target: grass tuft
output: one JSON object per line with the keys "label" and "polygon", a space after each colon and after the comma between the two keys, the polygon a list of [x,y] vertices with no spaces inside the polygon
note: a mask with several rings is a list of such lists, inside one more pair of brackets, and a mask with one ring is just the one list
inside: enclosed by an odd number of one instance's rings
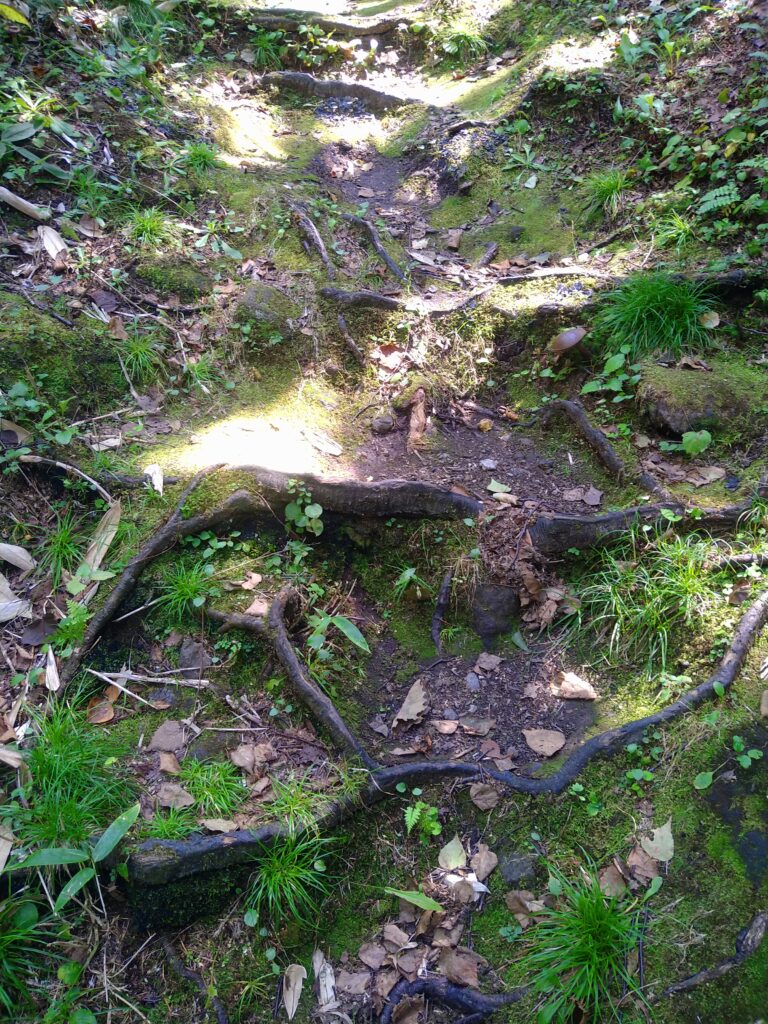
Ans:
{"label": "grass tuft", "polygon": [[530,944],[525,956],[526,968],[535,990],[545,997],[537,1019],[544,1024],[569,1024],[577,1013],[582,1020],[597,1021],[616,1014],[615,1002],[624,988],[642,1000],[636,980],[628,971],[626,963],[628,955],[637,944],[640,932],[634,903],[625,907],[602,893],[598,875],[591,870],[580,883],[573,883],[555,869],[551,871],[558,893],[558,909],[542,909],[541,919],[530,934]]}
{"label": "grass tuft", "polygon": [[310,927],[317,917],[322,901],[329,895],[330,886],[324,858],[332,849],[333,840],[308,834],[300,835],[292,834],[276,840],[259,855],[258,866],[251,879],[245,904],[264,919],[278,925],[292,920]]}
{"label": "grass tuft", "polygon": [[42,546],[39,560],[41,569],[50,573],[52,589],[57,590],[61,584],[64,573],[72,573],[79,563],[84,543],[79,522],[72,512],[57,515],[56,523],[47,533]]}
{"label": "grass tuft", "polygon": [[0,1010],[7,1020],[18,1020],[21,1007],[30,1005],[30,982],[34,976],[50,968],[51,960],[58,957],[52,946],[54,937],[45,921],[41,920],[36,903],[22,897],[10,897],[0,902]]}
{"label": "grass tuft", "polygon": [[211,582],[208,563],[200,561],[191,566],[180,563],[171,564],[165,571],[161,582],[162,594],[160,603],[164,608],[169,621],[173,625],[180,625],[187,615],[200,611],[211,592]]}
{"label": "grass tuft", "polygon": [[184,839],[199,828],[194,815],[187,809],[170,808],[165,814],[158,812],[146,828],[146,833],[149,838],[168,840],[175,840]]}
{"label": "grass tuft", "polygon": [[594,320],[595,335],[603,341],[606,354],[613,353],[623,346],[628,346],[628,362],[634,362],[658,352],[664,352],[677,359],[688,351],[705,349],[711,345],[711,332],[701,323],[702,317],[713,309],[714,302],[701,285],[678,279],[662,272],[633,275],[623,286],[607,295]]}
{"label": "grass tuft", "polygon": [[614,221],[625,206],[625,194],[630,187],[630,183],[626,171],[616,168],[595,171],[584,179],[581,190],[583,196],[585,213],[588,219],[593,219],[601,216],[610,221]]}
{"label": "grass tuft", "polygon": [[230,762],[203,762],[187,757],[181,766],[180,781],[196,801],[197,811],[203,815],[213,815],[228,816],[235,812],[248,794],[240,771]]}

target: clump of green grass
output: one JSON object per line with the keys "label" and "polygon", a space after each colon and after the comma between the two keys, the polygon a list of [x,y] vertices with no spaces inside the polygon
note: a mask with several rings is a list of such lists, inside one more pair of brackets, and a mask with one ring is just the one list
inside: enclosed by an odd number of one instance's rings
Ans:
{"label": "clump of green grass", "polygon": [[685,251],[697,239],[694,221],[675,211],[672,211],[660,220],[654,232],[657,242],[664,248],[674,248],[678,255]]}
{"label": "clump of green grass", "polygon": [[0,902],[0,1009],[9,1020],[18,1019],[19,1009],[30,1005],[30,980],[38,974],[50,969],[51,961],[58,957],[52,946],[53,936],[45,921],[41,920],[37,906],[31,900],[20,897],[10,897]]}
{"label": "clump of green grass", "polygon": [[676,628],[692,623],[714,604],[717,595],[704,569],[709,549],[707,542],[694,535],[670,538],[663,536],[648,538],[640,531],[632,531],[626,540],[599,553],[594,568],[583,577],[579,591],[580,606],[576,616],[576,628],[593,630],[606,645],[610,661],[643,661],[649,677],[656,671],[664,671],[667,663],[670,637]]}
{"label": "clump of green grass", "polygon": [[591,870],[580,883],[573,883],[556,870],[552,870],[553,886],[558,894],[558,909],[544,908],[539,922],[529,934],[529,943],[525,956],[526,972],[536,991],[545,997],[537,1019],[544,1024],[568,1024],[578,1013],[583,1020],[598,1021],[615,1015],[615,1002],[624,988],[642,1000],[642,994],[626,963],[628,955],[638,942],[640,931],[635,904],[624,906],[601,891],[599,877]]}
{"label": "clump of green grass", "polygon": [[586,177],[583,182],[581,188],[584,201],[585,214],[589,220],[601,216],[610,221],[615,220],[624,207],[626,197],[626,193],[630,186],[629,178],[626,171],[618,168],[610,168],[602,170],[597,170]]}
{"label": "clump of green grass", "polygon": [[185,838],[197,829],[197,823],[193,814],[187,809],[170,808],[165,814],[158,812],[146,828],[147,835],[151,838],[169,840],[176,840]]}
{"label": "clump of green grass", "polygon": [[122,774],[116,762],[125,750],[112,737],[88,722],[83,714],[64,705],[55,705],[48,715],[38,719],[38,738],[27,759],[30,781],[23,787],[28,807],[13,803],[2,807],[2,817],[10,818],[20,843],[29,846],[75,846],[83,843],[96,831],[103,828],[129,806],[133,797],[133,786]]}
{"label": "clump of green grass", "polygon": [[125,231],[130,240],[143,246],[156,246],[170,237],[170,225],[164,212],[159,207],[148,207],[146,208],[135,208],[130,211],[125,222]]}
{"label": "clump of green grass", "polygon": [[659,352],[665,352],[676,358],[689,351],[707,348],[711,343],[711,332],[702,321],[714,306],[714,301],[701,285],[675,278],[662,272],[635,275],[619,288],[606,296],[594,320],[594,332],[597,337],[604,340],[605,351],[611,353],[626,345],[630,363]]}
{"label": "clump of green grass", "polygon": [[198,761],[188,756],[181,765],[180,781],[195,800],[198,812],[203,815],[228,816],[235,812],[248,794],[241,774],[235,766],[228,762]]}
{"label": "clump of green grass", "polygon": [[39,560],[40,568],[50,574],[53,589],[57,590],[62,581],[63,573],[72,573],[79,563],[84,545],[84,539],[79,521],[72,512],[68,511],[63,514],[57,513],[55,525],[47,533],[41,545]]}
{"label": "clump of green grass", "polygon": [[193,174],[202,174],[217,167],[217,152],[215,148],[206,142],[191,142],[185,148],[183,154],[183,163],[186,170]]}
{"label": "clump of green grass", "polygon": [[55,650],[64,657],[68,657],[74,648],[78,647],[84,640],[87,624],[91,614],[86,605],[76,601],[67,600],[67,613],[64,619],[59,622],[55,632],[51,638],[51,642]]}
{"label": "clump of green grass", "polygon": [[127,339],[120,346],[119,350],[127,373],[131,380],[138,383],[143,383],[155,376],[161,362],[161,349],[156,336],[152,333],[146,333],[132,332]]}
{"label": "clump of green grass", "polygon": [[161,582],[162,594],[159,602],[164,609],[171,625],[180,625],[186,616],[200,610],[212,591],[211,580],[209,571],[211,567],[202,560],[192,565],[187,565],[182,562],[172,564],[165,570]]}
{"label": "clump of green grass", "polygon": [[313,825],[325,802],[323,797],[310,787],[308,774],[304,776],[283,781],[272,778],[272,788],[275,795],[270,805],[270,812],[279,820],[285,822],[292,833]]}
{"label": "clump of green grass", "polygon": [[333,840],[309,834],[291,834],[275,841],[259,855],[258,867],[251,879],[245,904],[257,915],[277,925],[292,920],[309,927],[316,918],[322,902],[329,894],[330,888],[325,859],[332,848]]}

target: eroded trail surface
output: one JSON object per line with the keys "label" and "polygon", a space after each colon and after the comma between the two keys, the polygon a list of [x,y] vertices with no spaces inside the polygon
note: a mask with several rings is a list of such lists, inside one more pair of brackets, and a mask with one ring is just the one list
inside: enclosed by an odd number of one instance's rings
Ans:
{"label": "eroded trail surface", "polygon": [[[0,574],[1,735],[0,858],[29,887],[43,930],[67,920],[55,943],[79,967],[53,978],[35,961],[22,1020],[93,1024],[91,1010],[132,1020],[264,1024],[273,1018],[398,1024],[560,1021],[756,1021],[764,1010],[768,915],[766,566],[768,293],[762,5],[616,4],[323,2],[311,8],[233,0],[199,9],[101,12],[86,4],[0,36],[0,496]],[[569,988],[577,967],[540,969],[542,922],[581,892],[624,931],[607,952],[598,1002]],[[97,884],[90,840],[106,831],[124,842]],[[23,858],[35,852],[51,873],[33,879]],[[582,940],[577,930],[544,946],[568,950]]]}

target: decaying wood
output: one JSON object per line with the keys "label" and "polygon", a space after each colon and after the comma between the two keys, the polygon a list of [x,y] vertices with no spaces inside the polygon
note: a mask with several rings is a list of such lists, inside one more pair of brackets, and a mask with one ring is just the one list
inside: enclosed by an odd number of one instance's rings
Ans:
{"label": "decaying wood", "polygon": [[365,289],[349,291],[328,287],[322,287],[320,293],[323,297],[345,307],[371,308],[385,310],[404,310],[408,307],[405,302],[394,297],[384,295],[378,292]]}
{"label": "decaying wood", "polygon": [[326,270],[328,278],[332,280],[336,278],[336,269],[329,256],[322,238],[316,226],[303,208],[297,204],[290,202],[289,206],[297,221],[298,225],[308,244],[317,251]]}
{"label": "decaying wood", "polygon": [[389,94],[358,82],[333,79],[318,79],[306,72],[290,71],[275,71],[262,75],[258,81],[261,86],[285,89],[320,98],[354,98],[363,101],[374,111],[384,111],[420,101]]}
{"label": "decaying wood", "polygon": [[347,348],[362,367],[365,367],[367,361],[363,352],[352,337],[343,314],[338,314],[337,321],[339,328]]}
{"label": "decaying wood", "polygon": [[371,221],[355,215],[349,214],[343,214],[342,218],[363,230],[367,233],[374,249],[393,275],[401,281],[406,281],[406,274],[389,254],[382,242],[377,230]]}

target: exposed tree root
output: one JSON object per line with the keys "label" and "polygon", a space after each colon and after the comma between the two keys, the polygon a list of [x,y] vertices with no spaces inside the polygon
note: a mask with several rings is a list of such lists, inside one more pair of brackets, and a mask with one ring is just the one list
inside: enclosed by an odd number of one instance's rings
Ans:
{"label": "exposed tree root", "polygon": [[361,367],[365,367],[367,362],[365,355],[360,347],[359,347],[350,333],[345,319],[343,314],[338,314],[337,321],[339,328],[347,348],[358,362]]}
{"label": "exposed tree root", "polygon": [[402,979],[396,983],[390,993],[380,1018],[380,1024],[392,1024],[393,1016],[398,1005],[406,998],[423,995],[430,1001],[460,1012],[464,1015],[464,1024],[469,1020],[478,1021],[504,1007],[520,1001],[530,990],[530,986],[519,987],[509,992],[492,995],[485,995],[473,989],[457,985],[445,978],[432,977],[413,980]]}
{"label": "exposed tree root", "polygon": [[581,402],[564,399],[556,399],[544,407],[541,419],[543,425],[547,426],[555,414],[561,413],[567,417],[587,444],[593,449],[601,463],[621,482],[630,476],[634,475],[640,485],[653,493],[658,493],[666,500],[672,500],[666,491],[654,477],[643,471],[634,474],[629,473],[623,461],[603,432],[592,425]]}
{"label": "exposed tree root", "polygon": [[[728,689],[735,681],[755,638],[768,619],[768,589],[755,600],[741,618],[730,646],[714,673],[708,679],[659,712],[594,736],[568,757],[556,772],[541,778],[524,777],[508,771],[499,771],[469,762],[449,761],[425,761],[382,767],[364,753],[360,754],[371,771],[369,782],[358,795],[329,805],[314,825],[319,829],[332,828],[354,811],[395,793],[400,782],[410,785],[451,779],[470,782],[489,779],[514,791],[535,795],[563,793],[592,759],[619,751],[644,731],[671,722],[715,695],[715,685]],[[196,837],[180,841],[151,840],[142,844],[129,860],[130,878],[136,884],[156,886],[205,871],[218,870],[251,861],[263,847],[285,831],[277,821],[252,832],[238,832],[217,836]],[[295,600],[290,590],[285,590],[275,599],[265,622],[252,616],[233,616],[222,613],[211,616],[228,626],[239,626],[270,638],[289,673],[291,686],[346,753],[362,751],[329,700],[310,681],[290,642],[284,622],[285,609]]]}
{"label": "exposed tree root", "polygon": [[[352,39],[360,37],[383,36],[399,29],[399,25],[408,24],[407,16],[390,19],[376,20],[361,18],[353,22],[340,19],[325,17],[312,12],[310,21],[327,33],[342,38]],[[309,16],[306,11],[279,10],[263,10],[252,13],[248,11],[248,21],[269,30],[296,31]]]}
{"label": "exposed tree root", "polygon": [[211,993],[208,986],[200,974],[185,964],[175,949],[169,937],[164,935],[159,939],[170,967],[181,978],[194,984],[198,989],[205,1002],[209,1007],[210,1014],[218,1024],[229,1024],[228,1016],[224,1007],[218,996]]}
{"label": "exposed tree root", "polygon": [[407,310],[407,304],[403,301],[394,297],[382,295],[381,293],[365,289],[350,291],[329,287],[324,287],[319,290],[322,296],[344,307],[367,308],[386,310]]}
{"label": "exposed tree root", "polygon": [[746,568],[750,566],[761,567],[768,566],[768,552],[762,552],[758,553],[750,552],[741,552],[737,553],[725,554],[708,561],[707,566],[710,569],[737,569]]}
{"label": "exposed tree root", "polygon": [[320,234],[314,223],[303,208],[292,202],[289,206],[309,247],[313,247],[318,253],[325,268],[328,278],[332,280],[336,278],[336,270],[328,254],[326,247]]}
{"label": "exposed tree root", "polygon": [[718,979],[741,964],[758,950],[768,931],[768,911],[761,911],[756,914],[745,928],[740,931],[736,941],[736,952],[733,956],[712,967],[680,980],[667,987],[661,994],[650,1002],[655,1003],[663,999],[682,994],[709,982]]}
{"label": "exposed tree root", "polygon": [[262,75],[258,82],[263,87],[273,86],[279,89],[288,89],[306,95],[324,98],[329,97],[338,98],[349,97],[358,99],[364,102],[373,110],[383,112],[401,106],[421,101],[414,99],[408,99],[383,92],[361,83],[331,79],[318,79],[309,73],[294,71],[275,71]]}
{"label": "exposed tree root", "polygon": [[366,232],[374,249],[393,275],[401,281],[406,281],[406,274],[389,254],[382,242],[377,230],[370,220],[350,214],[342,214],[342,218]]}

